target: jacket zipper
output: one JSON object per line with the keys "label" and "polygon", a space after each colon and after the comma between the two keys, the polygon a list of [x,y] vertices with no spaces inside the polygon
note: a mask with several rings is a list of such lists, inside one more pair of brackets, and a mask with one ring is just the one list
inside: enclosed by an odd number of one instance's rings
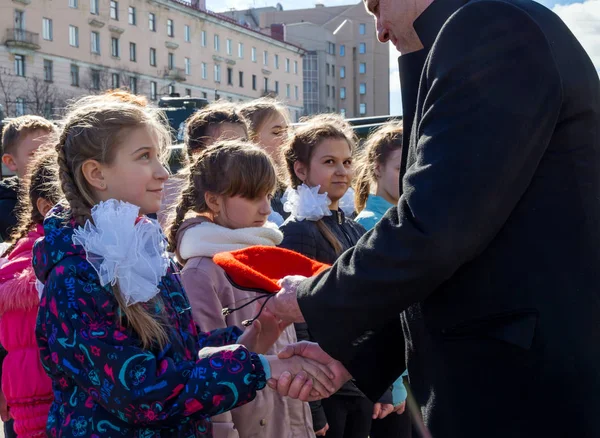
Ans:
{"label": "jacket zipper", "polygon": [[338,210],[337,213],[337,218],[338,224],[342,232],[346,238],[349,245],[348,249],[349,248],[353,246],[352,240],[347,232],[343,226],[343,220],[342,215]]}

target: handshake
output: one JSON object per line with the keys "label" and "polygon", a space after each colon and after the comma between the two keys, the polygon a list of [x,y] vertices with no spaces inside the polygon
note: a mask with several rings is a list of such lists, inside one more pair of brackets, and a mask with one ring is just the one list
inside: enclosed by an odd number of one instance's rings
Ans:
{"label": "handshake", "polygon": [[[289,345],[277,355],[267,355],[263,357],[269,362],[271,370],[271,377],[268,382],[269,386],[281,395],[304,401],[313,401],[329,397],[340,389],[343,384],[349,381],[352,377],[343,365],[323,351],[318,344],[310,342],[300,342]],[[283,278],[280,283],[281,291],[261,307],[260,317],[247,329],[239,340],[240,344],[244,345],[251,351],[262,353],[266,352],[275,342],[286,328],[293,322],[304,322],[296,298],[296,291],[298,283],[305,277],[295,276]]]}

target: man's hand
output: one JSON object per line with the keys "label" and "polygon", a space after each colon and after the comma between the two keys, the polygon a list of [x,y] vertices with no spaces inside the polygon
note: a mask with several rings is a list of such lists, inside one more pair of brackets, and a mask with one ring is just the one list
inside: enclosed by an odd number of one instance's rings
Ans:
{"label": "man's hand", "polygon": [[399,415],[403,414],[405,412],[406,404],[406,400],[395,407],[394,408],[393,412],[397,413]]}
{"label": "man's hand", "polygon": [[7,403],[6,399],[2,391],[0,391],[0,419],[4,422],[8,422],[11,418],[11,417]]}
{"label": "man's hand", "polygon": [[[288,345],[283,351],[279,353],[278,357],[282,359],[294,356],[301,356],[315,361],[328,367],[332,374],[334,387],[332,393],[338,391],[344,383],[352,379],[352,376],[340,362],[334,359],[322,350],[318,344],[309,342],[299,342],[299,343]],[[300,398],[296,395],[302,390],[301,382],[291,381],[291,379],[270,379],[268,383],[271,388],[277,390],[280,395],[292,398]],[[323,394],[319,389],[320,395],[313,391],[310,392],[310,397],[309,401],[321,399],[329,396],[323,397]]]}
{"label": "man's hand", "polygon": [[325,436],[327,431],[329,430],[329,425],[327,424],[326,423],[325,427],[320,430],[315,432],[315,435],[318,436]]}
{"label": "man's hand", "polygon": [[375,403],[374,406],[373,412],[372,419],[383,419],[390,414],[396,410],[392,404]]}
{"label": "man's hand", "polygon": [[299,307],[296,294],[298,286],[305,278],[301,276],[287,276],[278,282],[282,289],[277,293],[275,297],[269,300],[267,307],[271,312],[273,314],[282,320],[290,322],[304,322],[304,318]]}

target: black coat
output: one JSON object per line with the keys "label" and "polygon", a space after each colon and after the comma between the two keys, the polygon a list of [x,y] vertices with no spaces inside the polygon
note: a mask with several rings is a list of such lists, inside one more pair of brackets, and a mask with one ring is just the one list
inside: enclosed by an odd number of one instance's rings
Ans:
{"label": "black coat", "polygon": [[15,211],[18,199],[18,193],[19,181],[17,175],[0,181],[0,242],[7,241],[10,237],[13,228],[17,222]]}
{"label": "black coat", "polygon": [[405,122],[407,133],[400,201],[352,250],[345,253],[330,271],[303,283],[298,291],[300,306],[312,333],[322,347],[346,365],[362,391],[375,400],[403,370],[406,357],[412,390],[435,437],[600,437],[600,251],[600,87],[597,71],[579,43],[558,16],[536,2],[525,0],[436,0],[414,23],[425,50],[399,57]]}

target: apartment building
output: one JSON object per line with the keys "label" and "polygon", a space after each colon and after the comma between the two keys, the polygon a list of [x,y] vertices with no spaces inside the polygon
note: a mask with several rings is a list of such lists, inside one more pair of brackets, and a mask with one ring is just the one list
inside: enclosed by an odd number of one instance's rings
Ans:
{"label": "apartment building", "polygon": [[313,8],[284,11],[280,4],[276,7],[223,12],[228,16],[240,23],[271,35],[276,38],[299,45],[307,50],[303,63],[304,80],[303,84],[305,113],[338,112],[349,118],[382,115],[386,115],[390,113],[389,92],[389,45],[378,43],[374,20],[367,12],[362,1],[353,5],[326,7],[319,3]]}
{"label": "apartment building", "polygon": [[273,38],[206,9],[204,1],[162,0],[17,0],[5,0],[5,13],[0,18],[0,26],[5,34],[0,50],[0,102],[9,116],[35,112],[51,118],[61,113],[67,99],[112,88],[126,88],[153,101],[175,93],[214,100],[218,98],[241,102],[269,94],[277,94],[288,106],[295,120],[302,115],[304,106],[302,88],[302,60],[305,50],[294,44]]}

